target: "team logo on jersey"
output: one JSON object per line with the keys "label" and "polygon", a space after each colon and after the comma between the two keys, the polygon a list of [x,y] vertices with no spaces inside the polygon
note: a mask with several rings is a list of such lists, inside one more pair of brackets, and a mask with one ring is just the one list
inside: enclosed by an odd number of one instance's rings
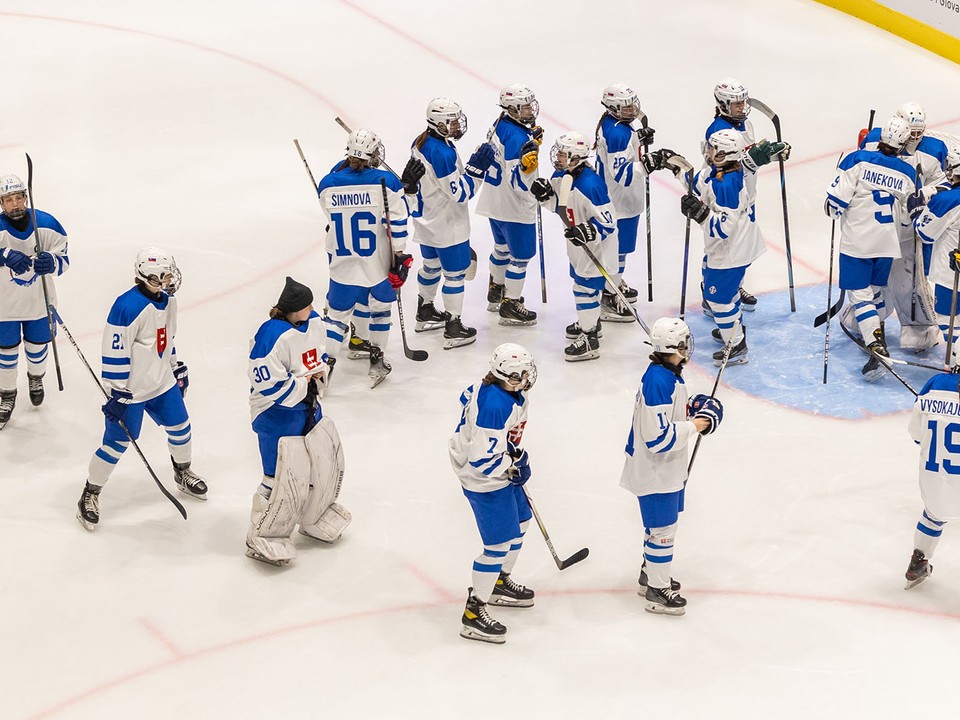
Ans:
{"label": "team logo on jersey", "polygon": [[527,421],[523,421],[509,430],[508,435],[508,441],[517,446],[521,444],[523,432]]}
{"label": "team logo on jersey", "polygon": [[320,363],[319,355],[317,349],[314,348],[302,353],[302,361],[304,366],[309,370],[315,369]]}
{"label": "team logo on jersey", "polygon": [[157,329],[156,341],[157,347],[158,355],[162,356],[167,346],[167,337],[166,326]]}

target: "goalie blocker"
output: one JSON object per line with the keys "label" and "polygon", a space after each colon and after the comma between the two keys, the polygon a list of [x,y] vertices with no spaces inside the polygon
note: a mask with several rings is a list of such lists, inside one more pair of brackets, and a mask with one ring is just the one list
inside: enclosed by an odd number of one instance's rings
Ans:
{"label": "goalie blocker", "polygon": [[297,557],[291,537],[298,524],[300,534],[328,543],[335,543],[352,519],[349,511],[337,502],[344,472],[344,454],[336,426],[330,418],[323,417],[305,437],[282,437],[278,442],[278,455],[274,486],[268,498],[258,491],[253,498],[251,521],[246,540],[248,557],[282,567]]}

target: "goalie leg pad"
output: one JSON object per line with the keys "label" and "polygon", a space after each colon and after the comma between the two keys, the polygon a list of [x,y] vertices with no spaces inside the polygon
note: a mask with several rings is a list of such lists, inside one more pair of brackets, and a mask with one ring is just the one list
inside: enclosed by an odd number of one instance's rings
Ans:
{"label": "goalie leg pad", "polygon": [[309,491],[310,473],[310,461],[304,438],[300,437],[283,437],[278,442],[277,468],[270,496],[266,497],[258,491],[253,498],[250,526],[247,535],[247,547],[267,562],[289,561],[295,557],[295,551],[289,539],[303,511]]}
{"label": "goalie leg pad", "polygon": [[[334,502],[339,495],[345,467],[344,456],[339,434],[333,420],[325,416],[307,435],[304,439],[310,462],[310,488],[305,507],[300,519],[301,533],[330,543],[338,538],[340,532],[350,521],[350,513]],[[327,511],[335,507],[340,509],[331,514]],[[339,515],[340,520],[332,516]]]}
{"label": "goalie leg pad", "polygon": [[352,520],[352,516],[348,510],[338,503],[334,502],[327,508],[316,522],[310,525],[301,525],[300,532],[305,535],[327,543],[333,543],[340,537],[343,531]]}

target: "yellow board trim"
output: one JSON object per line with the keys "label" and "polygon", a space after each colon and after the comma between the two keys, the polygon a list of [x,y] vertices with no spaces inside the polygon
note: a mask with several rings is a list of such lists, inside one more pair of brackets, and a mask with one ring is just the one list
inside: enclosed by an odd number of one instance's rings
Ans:
{"label": "yellow board trim", "polygon": [[960,40],[946,33],[871,0],[814,0],[821,4],[831,7],[876,26],[956,63],[960,63]]}

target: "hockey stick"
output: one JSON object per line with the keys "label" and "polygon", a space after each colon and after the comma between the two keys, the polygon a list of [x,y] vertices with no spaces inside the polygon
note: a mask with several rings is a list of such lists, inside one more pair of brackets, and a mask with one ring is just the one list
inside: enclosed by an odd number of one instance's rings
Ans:
{"label": "hockey stick", "polygon": [[[796,312],[796,307],[792,258],[785,177],[784,162],[782,155],[778,155],[778,162],[780,179],[785,241],[785,250],[787,266],[791,312]],[[778,115],[768,106],[764,103],[751,97],[748,102],[771,120],[775,130],[777,143],[782,142],[781,127]]]}
{"label": "hockey stick", "polygon": [[536,211],[536,222],[538,245],[541,286],[541,297],[542,303],[547,304],[547,296],[545,272],[544,246],[543,242],[542,221],[541,205],[537,202]]}
{"label": "hockey stick", "polygon": [[[908,390],[916,397],[918,393],[901,375],[894,370],[891,364],[885,361],[890,359],[876,353],[865,345],[861,338],[856,337],[852,332],[841,323],[841,328],[844,332],[862,351],[875,358],[879,361],[881,366],[891,374]],[[939,372],[943,371],[939,368],[932,368]]]}
{"label": "hockey stick", "polygon": [[[650,331],[649,327],[640,316],[634,307],[627,299],[597,257],[587,245],[583,244],[579,246],[595,266],[613,292],[618,297],[625,307],[629,309],[643,330],[649,335]],[[572,213],[567,206],[573,182],[573,176],[566,172],[561,180],[557,198],[558,205],[557,212],[567,229],[575,225],[571,217]]]}
{"label": "hockey stick", "polygon": [[[125,423],[121,420],[118,424],[127,436],[128,440],[143,462],[152,478],[162,493],[176,508],[184,519],[187,520],[187,513],[183,506],[164,486],[152,468],[149,462],[128,429]],[[62,328],[76,351],[82,363],[89,372],[95,383],[105,399],[109,400],[110,396],[87,361],[77,342],[55,309],[53,309],[55,320]]]}
{"label": "hockey stick", "polygon": [[[728,360],[733,348],[733,342],[731,341],[726,343],[723,349],[723,353],[721,363],[716,375],[714,384],[709,397],[714,398],[716,394],[722,374],[728,362]],[[703,435],[699,433],[693,449],[687,470],[687,477],[684,483],[684,487],[689,479],[690,473],[694,462],[697,456],[698,451]]]}
{"label": "hockey stick", "polygon": [[[314,177],[297,138],[296,137],[293,141],[306,170],[315,193],[318,193],[318,185]],[[318,195],[318,201],[319,199],[319,193]]]}
{"label": "hockey stick", "polygon": [[[916,321],[917,296],[916,284],[917,280],[917,263],[921,256],[920,254],[919,239],[915,224],[911,222],[914,242],[914,256],[912,266],[911,319],[912,323]],[[915,173],[915,196],[920,196],[921,168],[920,163],[918,159],[916,166]]]}
{"label": "hockey stick", "polygon": [[[685,316],[685,310],[688,270],[691,228],[691,218],[687,217],[685,225],[684,254],[682,268],[681,293],[680,302],[679,317],[682,321]],[[693,174],[691,169],[687,174],[687,194],[693,197]]]}
{"label": "hockey stick", "polygon": [[[827,384],[828,369],[829,347],[830,318],[836,315],[842,305],[844,297],[844,292],[841,288],[840,295],[835,311],[831,304],[832,284],[832,280],[834,264],[834,254],[836,221],[834,218],[831,223],[830,256],[829,262],[828,285],[826,319],[824,354],[823,384]],[[817,327],[818,316],[814,323],[814,327]]]}
{"label": "hockey stick", "polygon": [[[651,219],[650,194],[650,175],[646,174],[644,180],[645,206],[645,218],[647,250],[648,292],[648,301],[652,302],[654,298],[653,291],[652,264],[652,242]],[[648,128],[648,121],[647,117],[643,112],[638,110],[638,117],[644,130]],[[644,155],[649,154],[649,140],[644,141]]]}
{"label": "hockey stick", "polygon": [[[396,293],[397,299],[398,313],[402,342],[405,356],[412,361],[421,362],[428,359],[428,353],[424,350],[414,350],[409,347],[406,335],[401,296],[401,288],[397,288]],[[384,208],[385,225],[392,252],[392,230],[390,226],[389,206],[389,202],[385,178],[381,178],[381,185]]]}
{"label": "hockey stick", "polygon": [[[55,312],[50,303],[46,275],[41,275],[40,280],[50,335],[59,392],[64,390],[62,375],[56,338],[56,328],[53,316]],[[35,255],[39,255],[41,251],[39,232],[32,188],[33,166],[32,160],[27,153],[26,158],[28,170],[28,196],[34,229]]]}
{"label": "hockey stick", "polygon": [[561,571],[585,559],[589,554],[589,548],[584,548],[578,551],[565,560],[561,560],[553,545],[548,532],[529,494],[525,487],[521,486],[534,517],[545,540],[547,546],[559,570]]}
{"label": "hockey stick", "polygon": [[[955,324],[958,287],[960,284],[960,270],[954,270],[954,277],[951,300],[951,309],[949,321],[947,343],[944,366],[948,370],[953,367],[953,344]],[[960,246],[959,244],[955,253],[960,253]]]}

